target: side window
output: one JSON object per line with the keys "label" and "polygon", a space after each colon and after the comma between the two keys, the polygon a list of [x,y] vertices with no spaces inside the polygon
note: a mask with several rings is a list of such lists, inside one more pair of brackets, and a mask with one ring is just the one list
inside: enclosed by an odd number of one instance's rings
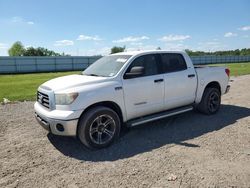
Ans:
{"label": "side window", "polygon": [[137,58],[133,61],[129,67],[126,72],[130,72],[131,68],[135,66],[140,66],[144,67],[144,75],[142,76],[147,76],[154,75],[158,74],[159,70],[158,72],[158,64],[157,57],[154,55],[144,55],[142,56],[141,56]]}
{"label": "side window", "polygon": [[170,54],[162,54],[161,57],[164,70],[165,73],[180,71],[187,69],[186,63],[182,55],[180,54],[176,54],[172,53],[174,54],[168,53]]}

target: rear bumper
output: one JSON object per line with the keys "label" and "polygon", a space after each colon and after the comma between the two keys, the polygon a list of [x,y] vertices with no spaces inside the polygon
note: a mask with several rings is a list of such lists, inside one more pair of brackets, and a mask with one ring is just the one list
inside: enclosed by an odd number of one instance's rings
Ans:
{"label": "rear bumper", "polygon": [[226,89],[225,94],[229,92],[230,89],[230,85],[227,85]]}
{"label": "rear bumper", "polygon": [[[40,104],[36,103],[35,104],[34,106],[35,110],[35,117],[38,123],[45,129],[53,134],[57,135],[66,136],[76,136],[77,130],[78,118],[80,117],[78,116],[79,112],[78,111],[74,112],[73,111],[67,112],[63,111],[61,114],[58,110],[57,112],[58,118],[54,117],[55,113],[51,111],[46,111]],[[53,113],[53,116],[50,115]]]}

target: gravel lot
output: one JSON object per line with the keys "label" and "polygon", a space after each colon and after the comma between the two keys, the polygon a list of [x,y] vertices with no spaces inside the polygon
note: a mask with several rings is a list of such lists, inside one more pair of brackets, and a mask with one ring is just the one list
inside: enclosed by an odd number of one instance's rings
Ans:
{"label": "gravel lot", "polygon": [[27,102],[4,105],[0,105],[0,187],[128,187],[243,187],[250,187],[250,75],[232,78],[231,92],[223,97],[223,104],[218,114],[212,116],[208,116],[192,112],[133,128],[124,132],[120,140],[109,148],[97,151],[90,151],[86,149],[74,138],[59,137],[49,134],[38,125],[33,116],[33,102]]}

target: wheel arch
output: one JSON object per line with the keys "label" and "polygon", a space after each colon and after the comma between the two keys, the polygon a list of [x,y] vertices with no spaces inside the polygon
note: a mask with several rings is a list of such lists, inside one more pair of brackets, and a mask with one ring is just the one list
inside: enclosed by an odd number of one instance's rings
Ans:
{"label": "wheel arch", "polygon": [[211,81],[213,82],[209,82],[204,89],[203,94],[206,88],[215,88],[219,90],[221,94],[221,88],[220,83],[216,81]]}
{"label": "wheel arch", "polygon": [[[201,100],[200,101],[195,107],[199,112],[209,115],[216,113],[219,110],[221,102],[221,88],[219,83],[215,81],[207,84],[205,88],[204,86],[204,91],[203,91]],[[211,100],[210,95],[212,91],[216,91],[218,94],[219,95],[217,100],[215,100],[219,102],[217,103],[210,102]],[[209,104],[217,105],[217,107],[212,107],[213,109],[211,110],[209,106],[211,105]],[[213,98],[212,100],[214,100]]]}
{"label": "wheel arch", "polygon": [[124,119],[123,116],[122,111],[119,105],[116,103],[112,101],[103,101],[99,102],[92,104],[85,109],[82,113],[80,117],[84,115],[86,112],[92,108],[99,106],[107,107],[115,111],[118,115],[121,121],[121,123],[122,123]]}
{"label": "wheel arch", "polygon": [[202,85],[198,85],[198,89],[195,101],[195,105],[198,105],[201,101],[205,91],[208,88],[216,88],[218,89],[220,93],[222,93],[221,88],[221,86],[219,82],[217,81],[211,81],[206,84],[204,85],[206,86]]}

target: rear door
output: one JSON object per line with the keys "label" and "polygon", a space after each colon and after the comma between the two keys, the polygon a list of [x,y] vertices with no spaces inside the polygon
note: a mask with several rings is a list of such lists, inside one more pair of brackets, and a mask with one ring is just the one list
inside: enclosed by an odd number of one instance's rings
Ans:
{"label": "rear door", "polygon": [[127,79],[123,79],[123,85],[124,97],[127,115],[127,118],[130,119],[161,111],[164,106],[164,75],[160,73],[160,66],[159,61],[160,59],[158,55],[151,54],[149,55],[143,55],[137,58],[131,63],[126,72],[130,71],[132,67],[137,66],[144,66],[145,72],[143,76]]}
{"label": "rear door", "polygon": [[197,80],[195,71],[193,67],[188,67],[182,54],[176,53],[163,53],[165,54],[161,54],[161,59],[164,73],[165,89],[165,96],[164,98],[165,110],[190,104],[194,102],[197,83]]}

